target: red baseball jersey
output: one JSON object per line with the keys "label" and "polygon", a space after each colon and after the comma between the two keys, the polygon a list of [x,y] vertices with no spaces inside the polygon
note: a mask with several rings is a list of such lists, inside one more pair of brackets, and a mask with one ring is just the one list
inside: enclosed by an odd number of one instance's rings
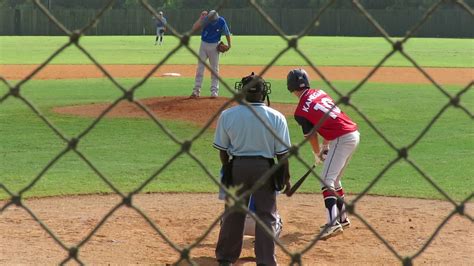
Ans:
{"label": "red baseball jersey", "polygon": [[328,140],[332,140],[346,134],[357,130],[357,124],[353,122],[350,118],[335,105],[333,99],[322,90],[316,89],[308,89],[301,95],[299,103],[295,111],[294,116],[296,120],[301,126],[305,136],[309,134],[314,126],[318,124],[327,112],[328,114],[327,118],[322,123],[317,131],[322,137]]}

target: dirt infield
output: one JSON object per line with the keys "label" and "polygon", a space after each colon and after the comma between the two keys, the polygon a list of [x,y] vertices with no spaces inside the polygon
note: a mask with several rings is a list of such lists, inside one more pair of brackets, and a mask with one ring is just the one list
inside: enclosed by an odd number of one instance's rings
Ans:
{"label": "dirt infield", "polygon": [[[117,210],[80,250],[79,257],[85,264],[117,265],[134,264],[155,264],[162,265],[176,262],[180,256],[133,210],[123,207]],[[454,208],[450,203],[442,201],[366,196],[356,206],[356,210],[402,257],[416,254]],[[132,202],[148,215],[172,241],[181,247],[191,244],[202,235],[218,216],[218,210],[223,209],[223,202],[218,200],[216,194],[169,194],[137,195]],[[106,214],[121,200],[118,196],[73,196],[62,198],[49,198],[26,200],[25,202],[46,225],[68,246],[75,245],[87,236]],[[60,262],[68,255],[23,209],[13,206],[6,209],[0,217],[0,265],[20,264],[51,265]],[[326,241],[320,241],[303,256],[305,265],[400,265],[396,258],[361,221],[352,216],[352,226],[342,234]],[[321,196],[313,194],[297,194],[291,198],[279,196],[278,205],[283,221],[282,243],[292,252],[303,249],[314,238],[319,226],[326,221]],[[415,260],[414,264],[467,265],[474,261],[474,235],[473,224],[467,219],[455,214],[441,230],[427,249]],[[201,265],[214,265],[214,250],[218,232],[218,225],[191,253],[192,259]],[[251,239],[247,239],[238,265],[255,265]],[[278,247],[277,254],[279,264],[288,265],[290,258]],[[468,204],[465,211],[472,216],[472,204]],[[0,207],[6,203],[0,200]]]}
{"label": "dirt infield", "polygon": [[[104,75],[95,65],[48,65],[33,77],[36,79],[65,79],[98,78],[104,77]],[[416,84],[429,84],[430,82],[423,74],[413,67],[382,67],[376,71],[374,75],[368,80],[371,82],[377,82],[405,84],[409,83]],[[425,68],[425,71],[430,74],[435,81],[441,84],[467,85],[473,80],[474,74],[474,68]],[[332,81],[361,81],[374,67],[318,67],[326,78]],[[111,73],[113,77],[120,78],[132,78],[143,77],[155,66],[151,65],[103,65],[104,68]],[[0,65],[0,76],[9,79],[22,79],[32,72],[39,66],[33,65]],[[259,73],[265,66],[244,66],[220,65],[220,74],[225,77],[232,78],[240,78],[247,75],[252,71]],[[162,65],[153,76],[157,77],[161,76],[165,73],[178,73],[185,77],[194,77],[196,67],[193,65]],[[264,75],[265,78],[285,79],[288,71],[298,66],[272,66]],[[320,77],[310,68],[306,67],[310,75],[313,80],[320,80]],[[209,72],[204,74],[209,77]]]}

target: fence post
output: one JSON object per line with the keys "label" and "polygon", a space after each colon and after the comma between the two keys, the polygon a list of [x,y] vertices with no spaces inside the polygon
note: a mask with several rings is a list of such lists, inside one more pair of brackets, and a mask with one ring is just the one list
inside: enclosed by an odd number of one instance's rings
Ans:
{"label": "fence post", "polygon": [[14,34],[17,35],[22,35],[21,32],[21,10],[19,9],[15,9],[14,20]]}

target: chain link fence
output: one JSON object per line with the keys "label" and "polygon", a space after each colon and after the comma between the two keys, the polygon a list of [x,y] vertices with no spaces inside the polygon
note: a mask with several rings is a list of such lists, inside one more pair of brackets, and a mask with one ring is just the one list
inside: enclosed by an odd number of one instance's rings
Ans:
{"label": "chain link fence", "polygon": [[[122,86],[79,42],[84,33],[99,23],[101,18],[113,5],[116,0],[110,0],[84,28],[77,30],[71,30],[67,28],[50,13],[40,0],[34,0],[34,4],[39,8],[50,21],[69,37],[69,41],[63,45],[51,55],[30,74],[16,84],[10,84],[5,78],[0,77],[1,81],[8,87],[8,92],[0,97],[0,105],[11,96],[24,104],[46,124],[58,138],[64,141],[64,147],[36,176],[31,182],[17,193],[12,192],[5,184],[0,183],[0,189],[7,193],[10,197],[1,209],[3,211],[14,204],[26,211],[67,254],[61,265],[73,260],[80,264],[84,264],[79,255],[79,251],[119,208],[126,206],[140,215],[172,249],[179,253],[180,257],[176,264],[183,262],[196,265],[189,253],[206,238],[214,227],[218,225],[223,213],[213,221],[207,230],[189,246],[181,247],[168,238],[149,216],[134,204],[133,198],[155,179],[175,160],[182,155],[187,155],[197,163],[210,180],[225,191],[229,199],[228,207],[246,213],[254,218],[258,224],[265,227],[266,233],[275,238],[275,242],[286,255],[290,257],[292,265],[303,265],[305,253],[316,245],[320,239],[320,235],[316,235],[309,244],[300,251],[292,252],[275,237],[270,229],[264,225],[262,221],[245,206],[244,198],[254,192],[268,180],[282,162],[275,165],[249,190],[237,197],[235,191],[227,189],[192,152],[193,142],[200,138],[220,113],[233,102],[244,104],[258,117],[256,113],[249,105],[242,101],[243,97],[240,93],[235,92],[232,87],[219,77],[220,82],[233,96],[208,121],[192,138],[182,141],[172,134],[158,118],[142,103],[134,98],[136,92],[162,65],[180,49],[186,49],[200,61],[198,54],[190,48],[189,41],[193,32],[178,32],[171,24],[167,25],[171,33],[180,40],[179,44],[138,82],[129,88]],[[427,20],[443,5],[455,5],[473,17],[473,10],[462,0],[439,0],[429,8],[421,19],[401,39],[393,40],[358,0],[352,0],[353,9],[357,10],[392,47],[391,51],[385,55],[359,83],[347,93],[340,92],[324,75],[306,54],[298,48],[299,40],[310,33],[317,26],[320,19],[337,0],[330,0],[323,6],[308,25],[297,36],[289,36],[281,29],[255,0],[248,0],[249,6],[255,9],[275,31],[287,42],[288,46],[277,54],[273,59],[259,74],[263,76],[277,60],[290,50],[295,51],[339,97],[336,104],[343,104],[353,109],[367,124],[397,155],[376,175],[368,186],[351,201],[346,202],[346,211],[360,220],[386,247],[403,265],[412,265],[413,260],[423,253],[443,227],[453,216],[459,215],[472,222],[474,218],[465,212],[465,204],[473,198],[472,193],[460,203],[456,203],[437,183],[410,158],[410,151],[427,133],[446,110],[451,107],[461,109],[471,120],[474,116],[469,109],[461,104],[461,97],[473,87],[472,81],[453,96],[439,84],[408,54],[404,50],[405,43],[416,34]],[[122,101],[128,101],[144,111],[162,132],[181,149],[137,188],[128,194],[122,193],[78,148],[78,144],[110,111]],[[400,161],[405,161],[441,194],[452,206],[452,211],[445,218],[418,251],[411,256],[404,257],[370,225],[366,219],[356,211],[357,204],[391,167]],[[27,206],[22,202],[24,193],[31,189],[58,160],[68,153],[76,153],[122,200],[106,214],[87,236],[74,246],[68,246],[58,238],[56,234]],[[22,95],[22,87],[69,46],[75,46],[94,63],[123,95],[112,103],[85,129],[75,137],[69,138],[43,114],[39,110],[33,103]],[[446,103],[412,142],[404,147],[398,147],[356,106],[351,103],[351,98],[377,71],[390,57],[398,53],[404,57],[446,97]],[[301,147],[306,144],[306,140],[292,146],[287,157],[293,157],[306,167],[311,168],[298,154]],[[139,0],[143,8],[157,18],[159,14],[144,0]],[[214,8],[218,11],[224,10],[227,2],[223,0]],[[263,125],[276,136],[275,132],[260,118]],[[207,63],[203,62],[209,71],[216,74]],[[321,180],[320,176],[312,170],[312,174]],[[313,129],[314,131],[320,126],[321,122]]]}

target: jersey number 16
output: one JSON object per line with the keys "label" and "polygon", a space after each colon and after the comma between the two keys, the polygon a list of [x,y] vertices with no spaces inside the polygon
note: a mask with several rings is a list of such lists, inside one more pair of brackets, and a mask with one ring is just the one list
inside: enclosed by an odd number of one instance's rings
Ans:
{"label": "jersey number 16", "polygon": [[335,106],[333,102],[330,98],[325,97],[321,99],[320,103],[317,103],[314,107],[315,110],[319,110],[326,114],[327,113],[329,112],[329,117],[336,119],[339,113],[340,115],[341,111],[337,106]]}

